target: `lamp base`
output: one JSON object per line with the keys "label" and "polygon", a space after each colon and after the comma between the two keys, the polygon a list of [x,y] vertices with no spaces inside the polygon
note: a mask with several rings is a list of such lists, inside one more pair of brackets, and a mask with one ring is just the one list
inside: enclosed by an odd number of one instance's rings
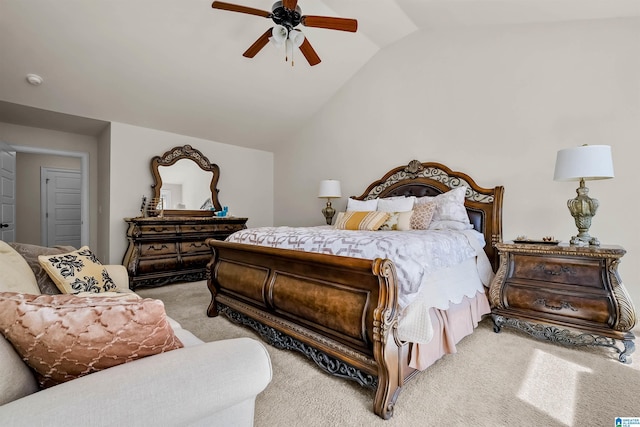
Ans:
{"label": "lamp base", "polygon": [[332,223],[333,216],[335,215],[335,210],[332,206],[330,199],[327,199],[327,203],[325,208],[322,209],[322,212],[325,218],[328,225],[331,225]]}
{"label": "lamp base", "polygon": [[599,206],[599,201],[588,196],[589,189],[585,185],[584,179],[580,179],[580,185],[576,191],[577,195],[574,199],[568,200],[567,205],[572,217],[574,217],[575,224],[578,229],[578,235],[571,237],[570,244],[577,246],[599,246],[600,242],[597,238],[590,236],[588,232],[591,225],[591,221]]}
{"label": "lamp base", "polygon": [[596,238],[588,235],[586,236],[581,236],[577,235],[579,236],[572,236],[570,240],[570,244],[576,246],[600,246],[600,241]]}

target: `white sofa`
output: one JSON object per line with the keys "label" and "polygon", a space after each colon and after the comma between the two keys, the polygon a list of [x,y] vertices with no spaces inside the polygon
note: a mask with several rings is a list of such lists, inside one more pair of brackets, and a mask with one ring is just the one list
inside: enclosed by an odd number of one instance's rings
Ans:
{"label": "white sofa", "polygon": [[[245,338],[204,343],[173,320],[168,320],[184,347],[116,366],[39,391],[34,374],[16,352],[10,342],[0,334],[0,424],[8,426],[179,426],[201,425],[206,426],[253,426],[255,397],[271,382],[272,374],[270,359],[265,348],[259,341]],[[24,274],[26,265],[33,276],[35,272],[12,247],[0,240],[0,292],[34,292],[35,276],[27,278],[23,290],[16,289],[16,273]],[[108,266],[109,274],[117,284],[128,283],[127,271],[121,266]]]}

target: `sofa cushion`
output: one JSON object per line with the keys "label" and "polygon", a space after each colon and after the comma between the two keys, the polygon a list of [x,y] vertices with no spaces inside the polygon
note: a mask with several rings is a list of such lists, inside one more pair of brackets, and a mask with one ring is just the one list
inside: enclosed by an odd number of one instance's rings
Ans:
{"label": "sofa cushion", "polygon": [[29,368],[22,360],[10,343],[0,334],[0,406],[38,391],[38,386],[33,374]]}
{"label": "sofa cushion", "polygon": [[44,388],[120,364],[151,355],[183,347],[168,323],[162,301],[153,299],[130,300],[123,298],[101,297],[82,297],[74,295],[34,295],[6,292],[0,294],[0,331],[13,345],[22,358],[35,372],[40,386]]}
{"label": "sofa cushion", "polygon": [[88,247],[85,246],[81,248],[67,253],[54,255],[40,255],[38,258],[39,262],[43,268],[48,274],[62,293],[67,294],[73,294],[81,292],[92,292],[97,293],[113,291],[117,291],[118,287],[108,273],[107,270]]}
{"label": "sofa cushion", "polygon": [[33,272],[22,256],[8,244],[0,240],[0,292],[21,292],[33,294],[41,294]]}
{"label": "sofa cushion", "polygon": [[66,253],[76,250],[71,246],[65,246],[47,247],[30,244],[12,242],[8,244],[19,253],[25,260],[34,273],[39,289],[42,294],[59,294],[61,293],[53,281],[49,276],[46,270],[43,269],[38,260],[39,255],[51,256]]}

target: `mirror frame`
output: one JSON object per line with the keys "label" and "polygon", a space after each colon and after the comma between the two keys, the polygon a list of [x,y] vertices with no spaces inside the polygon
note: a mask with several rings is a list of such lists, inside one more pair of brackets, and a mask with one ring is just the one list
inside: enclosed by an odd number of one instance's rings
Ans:
{"label": "mirror frame", "polygon": [[[218,198],[218,192],[217,185],[220,173],[218,165],[210,162],[199,150],[195,149],[188,144],[183,146],[177,146],[167,151],[161,156],[153,156],[150,166],[154,181],[152,185],[153,193],[152,205],[150,211],[154,211],[155,207],[154,202],[160,199],[162,184],[162,180],[159,169],[160,166],[169,166],[175,164],[178,160],[186,159],[194,161],[202,170],[212,173],[212,178],[210,183],[211,199],[213,205],[216,211],[223,210]],[[213,211],[207,210],[188,210],[163,210],[164,216],[214,216]]]}

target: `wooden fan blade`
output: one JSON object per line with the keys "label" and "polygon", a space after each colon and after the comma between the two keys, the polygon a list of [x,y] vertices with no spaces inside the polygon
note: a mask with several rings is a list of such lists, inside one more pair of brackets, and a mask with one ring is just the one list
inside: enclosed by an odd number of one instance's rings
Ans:
{"label": "wooden fan blade", "polygon": [[352,32],[357,32],[357,20],[353,19],[321,16],[315,16],[309,15],[301,17],[301,22],[304,26],[311,27],[315,27],[329,29]]}
{"label": "wooden fan blade", "polygon": [[242,13],[254,15],[263,17],[268,18],[271,16],[271,12],[244,6],[229,3],[218,1],[214,1],[212,4],[212,8]]}
{"label": "wooden fan blade", "polygon": [[273,28],[269,28],[265,33],[258,38],[243,54],[243,56],[248,58],[252,58],[269,42],[269,38],[272,34]]}
{"label": "wooden fan blade", "polygon": [[318,65],[321,61],[314,49],[308,41],[306,37],[299,48],[311,66]]}
{"label": "wooden fan blade", "polygon": [[298,0],[283,0],[283,7],[290,10],[295,10],[296,6],[297,6]]}

